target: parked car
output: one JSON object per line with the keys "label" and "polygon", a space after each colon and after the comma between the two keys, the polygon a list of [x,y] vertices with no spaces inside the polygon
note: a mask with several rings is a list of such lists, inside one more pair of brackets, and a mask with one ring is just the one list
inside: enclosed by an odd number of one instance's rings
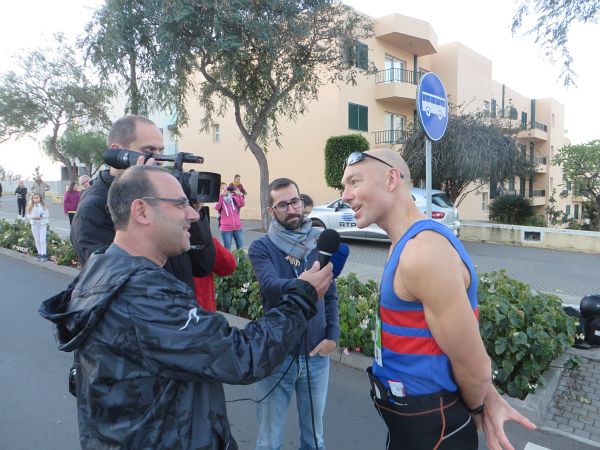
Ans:
{"label": "parked car", "polygon": [[[342,237],[349,238],[373,240],[389,240],[387,234],[378,225],[374,224],[362,229],[358,228],[354,218],[354,213],[348,204],[338,199],[330,203],[323,205],[315,206],[309,216],[315,226],[334,229],[339,232]],[[432,190],[432,219],[444,224],[453,231],[457,237],[460,233],[460,223],[457,210],[445,192],[438,190]],[[426,189],[412,188],[411,192],[417,206],[422,212],[426,214]]]}

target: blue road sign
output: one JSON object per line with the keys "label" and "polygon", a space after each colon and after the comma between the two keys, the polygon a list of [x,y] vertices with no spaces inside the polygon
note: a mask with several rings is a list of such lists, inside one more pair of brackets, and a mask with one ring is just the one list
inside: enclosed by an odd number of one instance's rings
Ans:
{"label": "blue road sign", "polygon": [[442,138],[446,130],[448,122],[448,103],[446,93],[443,84],[436,74],[430,72],[422,76],[418,86],[416,103],[417,105],[418,118],[425,133],[430,140],[437,141]]}

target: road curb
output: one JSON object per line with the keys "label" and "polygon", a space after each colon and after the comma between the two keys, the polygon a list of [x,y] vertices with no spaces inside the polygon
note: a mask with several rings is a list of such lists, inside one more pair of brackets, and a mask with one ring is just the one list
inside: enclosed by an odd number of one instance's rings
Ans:
{"label": "road curb", "polygon": [[12,250],[0,247],[0,254],[16,259],[33,264],[34,265],[47,270],[60,273],[64,275],[75,277],[79,274],[79,269],[59,265],[51,261],[47,261],[43,262],[37,260],[34,256],[28,255]]}

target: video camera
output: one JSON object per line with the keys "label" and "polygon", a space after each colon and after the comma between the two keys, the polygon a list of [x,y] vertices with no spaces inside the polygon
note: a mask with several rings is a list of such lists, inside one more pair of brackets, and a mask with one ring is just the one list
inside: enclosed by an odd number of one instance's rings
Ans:
{"label": "video camera", "polygon": [[185,172],[183,170],[183,163],[203,164],[205,158],[189,153],[181,152],[174,155],[167,155],[157,154],[150,152],[138,152],[125,149],[107,149],[103,154],[103,159],[105,163],[114,168],[119,169],[125,169],[136,164],[139,157],[144,155],[144,162],[148,161],[148,159],[153,158],[157,161],[166,161],[173,162],[172,174],[180,182],[185,194],[190,202],[215,202],[219,200],[220,192],[220,184],[221,178],[220,174],[211,172],[199,172],[192,170]]}

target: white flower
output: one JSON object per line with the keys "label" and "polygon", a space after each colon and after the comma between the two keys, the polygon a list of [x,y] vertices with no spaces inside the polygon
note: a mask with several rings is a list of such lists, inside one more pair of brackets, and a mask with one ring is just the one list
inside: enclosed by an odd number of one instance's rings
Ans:
{"label": "white flower", "polygon": [[372,330],[371,333],[371,339],[374,343],[376,340],[376,334],[375,330]]}
{"label": "white flower", "polygon": [[369,319],[368,318],[364,318],[359,325],[362,330],[366,329],[369,323]]}

